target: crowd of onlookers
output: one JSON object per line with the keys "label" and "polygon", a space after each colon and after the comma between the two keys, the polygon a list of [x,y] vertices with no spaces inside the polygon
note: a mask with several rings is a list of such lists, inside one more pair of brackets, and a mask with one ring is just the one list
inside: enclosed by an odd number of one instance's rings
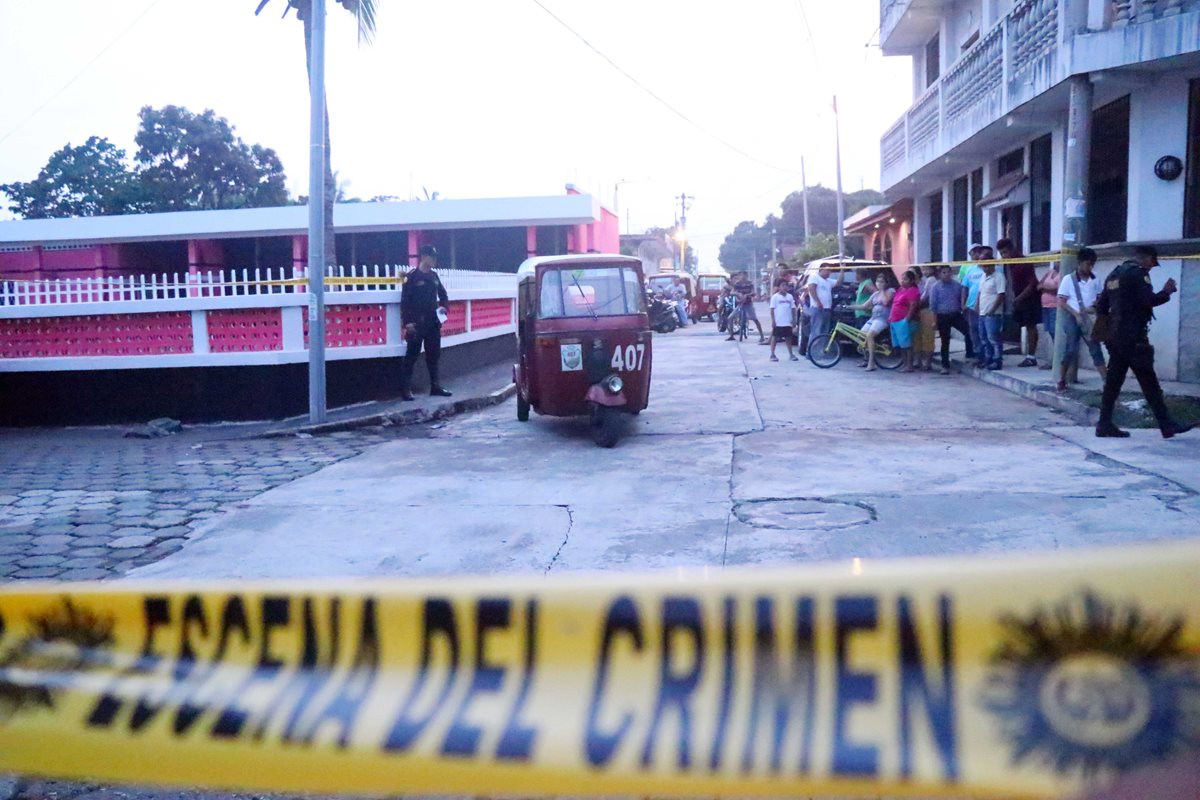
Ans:
{"label": "crowd of onlookers", "polygon": [[[721,319],[743,313],[757,329],[760,343],[770,347],[770,360],[778,361],[777,344],[785,344],[789,359],[797,361],[813,338],[832,332],[835,309],[844,315],[852,308],[854,325],[863,332],[866,343],[859,366],[868,371],[876,370],[876,353],[881,342],[901,355],[901,372],[933,371],[939,349],[938,370],[943,375],[950,373],[950,346],[955,330],[965,342],[965,358],[981,369],[998,370],[1004,368],[1004,335],[1007,319],[1015,323],[1021,344],[1019,367],[1051,369],[1051,364],[1037,358],[1039,339],[1042,332],[1053,341],[1059,314],[1063,315],[1066,364],[1073,364],[1081,346],[1086,346],[1096,368],[1104,375],[1104,356],[1099,343],[1089,336],[1101,285],[1093,272],[1097,254],[1087,247],[1079,251],[1077,273],[1063,279],[1055,262],[1039,278],[1032,260],[1025,261],[1011,240],[1001,239],[994,248],[977,243],[970,248],[970,262],[958,266],[924,265],[906,270],[897,277],[891,269],[857,269],[852,302],[835,303],[835,297],[846,295],[843,286],[846,272],[832,264],[807,275],[785,269],[775,281],[769,300],[772,326],[767,336],[754,311],[754,287],[745,272],[735,273],[723,289],[719,306]],[[1056,377],[1059,390],[1067,388],[1067,369]],[[988,263],[998,259],[1015,263]]]}

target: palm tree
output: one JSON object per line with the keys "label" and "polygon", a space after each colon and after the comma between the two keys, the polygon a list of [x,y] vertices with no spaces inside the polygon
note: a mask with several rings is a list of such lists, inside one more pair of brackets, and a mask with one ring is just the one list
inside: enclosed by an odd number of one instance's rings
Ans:
{"label": "palm tree", "polygon": [[[333,265],[336,261],[336,252],[333,221],[333,207],[337,191],[336,180],[331,166],[328,110],[326,110],[324,128],[324,146],[326,154],[323,199],[325,214],[325,265]],[[357,26],[358,43],[370,43],[376,30],[376,0],[335,0],[338,4],[355,15]],[[311,87],[311,0],[285,0],[284,17],[294,8],[298,18],[302,21],[306,56],[306,72]],[[260,0],[255,12],[257,16],[272,0]]]}

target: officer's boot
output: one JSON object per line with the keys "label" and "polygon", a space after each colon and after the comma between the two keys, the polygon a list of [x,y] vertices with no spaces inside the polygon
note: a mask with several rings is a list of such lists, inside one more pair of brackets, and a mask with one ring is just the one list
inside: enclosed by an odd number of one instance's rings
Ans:
{"label": "officer's boot", "polygon": [[1165,403],[1163,396],[1160,391],[1155,398],[1147,397],[1147,401],[1153,412],[1159,425],[1162,437],[1168,439],[1191,430],[1195,425],[1176,422],[1170,415]]}
{"label": "officer's boot", "polygon": [[427,359],[427,365],[429,372],[431,386],[430,391],[431,396],[449,397],[453,394],[441,386],[438,378],[439,372],[439,366],[437,362],[429,363]]}
{"label": "officer's boot", "polygon": [[403,401],[414,401],[415,398],[411,391],[411,368],[406,359],[401,363],[400,398]]}
{"label": "officer's boot", "polygon": [[1113,417],[1116,401],[1121,387],[1113,385],[1106,381],[1102,396],[1099,420],[1095,430],[1095,436],[1102,438],[1128,438],[1130,433],[1117,427],[1113,421]]}

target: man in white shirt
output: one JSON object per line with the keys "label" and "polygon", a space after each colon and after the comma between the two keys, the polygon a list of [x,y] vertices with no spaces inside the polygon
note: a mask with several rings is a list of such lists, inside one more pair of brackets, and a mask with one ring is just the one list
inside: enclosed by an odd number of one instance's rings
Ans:
{"label": "man in white shirt", "polygon": [[832,326],[833,288],[842,282],[845,270],[839,270],[837,281],[830,278],[831,268],[824,266],[818,270],[818,275],[809,277],[805,288],[809,298],[809,303],[807,313],[809,317],[809,339],[829,332]]}
{"label": "man in white shirt", "polygon": [[1005,303],[1006,282],[1003,273],[997,271],[994,264],[982,264],[983,276],[980,281],[978,298],[979,316],[982,323],[984,335],[983,357],[986,362],[986,368],[993,371],[1003,369],[1003,351],[1002,334]]}
{"label": "man in white shirt", "polygon": [[793,351],[792,330],[795,315],[796,301],[786,278],[780,278],[776,283],[775,291],[770,300],[770,307],[772,312],[773,326],[770,338],[770,361],[778,361],[775,351],[777,341],[781,340],[785,342],[788,350],[790,360],[795,361],[799,360]]}
{"label": "man in white shirt", "polygon": [[1094,250],[1084,247],[1078,252],[1076,270],[1073,274],[1063,276],[1057,292],[1058,310],[1062,319],[1063,339],[1063,352],[1062,369],[1058,377],[1057,386],[1058,391],[1067,391],[1067,377],[1070,365],[1075,365],[1081,339],[1085,342],[1094,365],[1102,378],[1106,377],[1105,359],[1099,342],[1092,338],[1091,333],[1094,317],[1094,307],[1102,287],[1100,280],[1092,273],[1097,256]]}

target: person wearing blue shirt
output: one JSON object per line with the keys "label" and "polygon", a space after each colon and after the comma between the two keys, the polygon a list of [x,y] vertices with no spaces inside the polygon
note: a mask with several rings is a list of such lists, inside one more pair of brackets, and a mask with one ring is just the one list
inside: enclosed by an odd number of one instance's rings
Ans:
{"label": "person wearing blue shirt", "polygon": [[[962,287],[961,307],[970,333],[966,343],[966,358],[970,360],[981,356],[981,343],[986,339],[978,313],[978,300],[979,286],[984,274],[981,267],[974,263],[962,264],[959,270],[958,281]],[[970,258],[974,260],[991,260],[991,249],[984,245],[977,243],[972,245],[969,251]]]}
{"label": "person wearing blue shirt", "polygon": [[941,343],[941,375],[949,374],[949,349],[952,330],[959,330],[970,348],[970,333],[962,312],[962,287],[953,277],[950,266],[941,266],[938,279],[930,288],[927,300],[929,308],[936,316],[937,327]]}

